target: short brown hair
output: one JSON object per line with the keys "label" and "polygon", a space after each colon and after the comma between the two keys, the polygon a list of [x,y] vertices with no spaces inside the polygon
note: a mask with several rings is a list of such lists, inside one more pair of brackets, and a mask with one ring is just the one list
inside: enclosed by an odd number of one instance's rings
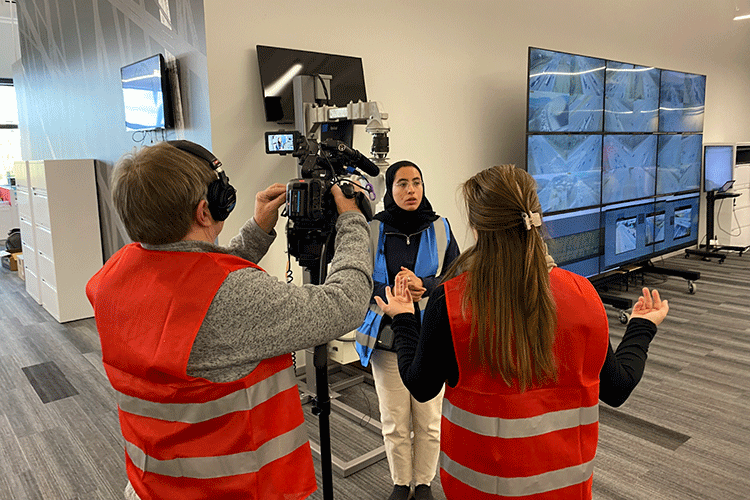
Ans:
{"label": "short brown hair", "polygon": [[208,185],[218,177],[208,163],[165,142],[161,142],[124,155],[116,164],[111,177],[112,200],[130,238],[134,241],[150,244],[164,244],[179,241],[188,233],[194,217],[194,211],[200,201],[206,197]]}

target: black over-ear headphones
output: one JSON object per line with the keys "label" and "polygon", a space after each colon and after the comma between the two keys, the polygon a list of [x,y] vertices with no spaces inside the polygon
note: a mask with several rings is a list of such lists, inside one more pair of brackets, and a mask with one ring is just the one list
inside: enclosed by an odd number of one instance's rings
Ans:
{"label": "black over-ear headphones", "polygon": [[224,221],[229,215],[236,205],[236,189],[229,183],[229,179],[225,172],[220,168],[222,164],[212,153],[203,147],[190,141],[184,140],[165,141],[178,149],[179,149],[206,161],[219,177],[211,183],[208,187],[207,199],[210,212],[214,220],[219,221]]}

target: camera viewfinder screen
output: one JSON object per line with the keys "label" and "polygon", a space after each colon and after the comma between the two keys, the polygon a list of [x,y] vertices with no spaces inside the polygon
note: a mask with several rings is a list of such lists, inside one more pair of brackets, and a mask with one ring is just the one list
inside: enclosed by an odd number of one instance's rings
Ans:
{"label": "camera viewfinder screen", "polygon": [[294,152],[295,145],[294,142],[294,134],[288,134],[282,133],[278,134],[267,134],[267,152],[280,152],[290,153]]}
{"label": "camera viewfinder screen", "polygon": [[630,64],[608,61],[606,69],[605,116],[604,132],[657,132],[658,123],[660,69],[651,67],[637,66]]}
{"label": "camera viewfinder screen", "polygon": [[616,223],[615,246],[615,254],[619,254],[635,250],[637,245],[637,234],[636,229],[637,217],[625,218],[617,219]]}
{"label": "camera viewfinder screen", "polygon": [[674,214],[674,234],[673,239],[684,238],[691,235],[692,221],[692,207],[683,207],[675,209]]}
{"label": "camera viewfinder screen", "polygon": [[706,76],[664,70],[661,74],[660,91],[659,126],[659,132],[701,132],[703,128],[705,101]]}
{"label": "camera viewfinder screen", "polygon": [[601,135],[529,135],[528,140],[527,170],[536,180],[538,193],[543,213],[547,213],[600,205],[601,167]]}
{"label": "camera viewfinder screen", "polygon": [[596,132],[602,130],[605,68],[605,60],[533,48],[529,52],[528,132]]}
{"label": "camera viewfinder screen", "polygon": [[657,181],[657,195],[671,194],[681,192],[698,191],[700,187],[702,141],[702,135],[698,134],[680,135],[659,135]]}
{"label": "camera viewfinder screen", "polygon": [[604,135],[602,189],[602,203],[605,204],[638,199],[653,196],[655,191],[656,162],[657,140],[656,135],[646,134],[642,135]]}

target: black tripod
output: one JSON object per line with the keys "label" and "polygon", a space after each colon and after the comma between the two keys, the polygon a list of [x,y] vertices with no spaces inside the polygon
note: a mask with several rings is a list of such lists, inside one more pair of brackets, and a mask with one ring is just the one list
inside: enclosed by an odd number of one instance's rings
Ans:
{"label": "black tripod", "polygon": [[[320,451],[321,471],[324,500],[333,500],[332,463],[332,458],[330,436],[330,423],[331,405],[328,387],[328,347],[326,343],[314,347],[313,364],[315,369],[316,395],[313,401],[312,413],[319,418],[319,429]],[[321,249],[321,257],[313,260],[300,260],[300,264],[307,270],[310,276],[310,283],[316,285],[324,283],[327,272],[327,265],[326,254],[328,243],[326,240]]]}

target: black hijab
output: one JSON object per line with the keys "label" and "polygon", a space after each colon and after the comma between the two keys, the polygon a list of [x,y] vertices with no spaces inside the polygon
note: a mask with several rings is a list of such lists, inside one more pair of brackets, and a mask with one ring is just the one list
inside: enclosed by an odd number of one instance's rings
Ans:
{"label": "black hijab", "polygon": [[439,217],[432,208],[424,193],[424,180],[423,183],[423,194],[421,202],[417,209],[413,211],[404,210],[397,205],[393,197],[393,185],[397,172],[400,168],[410,166],[416,168],[423,180],[422,173],[418,166],[412,162],[403,160],[392,164],[386,171],[385,176],[386,192],[384,196],[384,210],[376,214],[374,218],[393,227],[399,231],[407,235],[416,233],[428,225]]}

